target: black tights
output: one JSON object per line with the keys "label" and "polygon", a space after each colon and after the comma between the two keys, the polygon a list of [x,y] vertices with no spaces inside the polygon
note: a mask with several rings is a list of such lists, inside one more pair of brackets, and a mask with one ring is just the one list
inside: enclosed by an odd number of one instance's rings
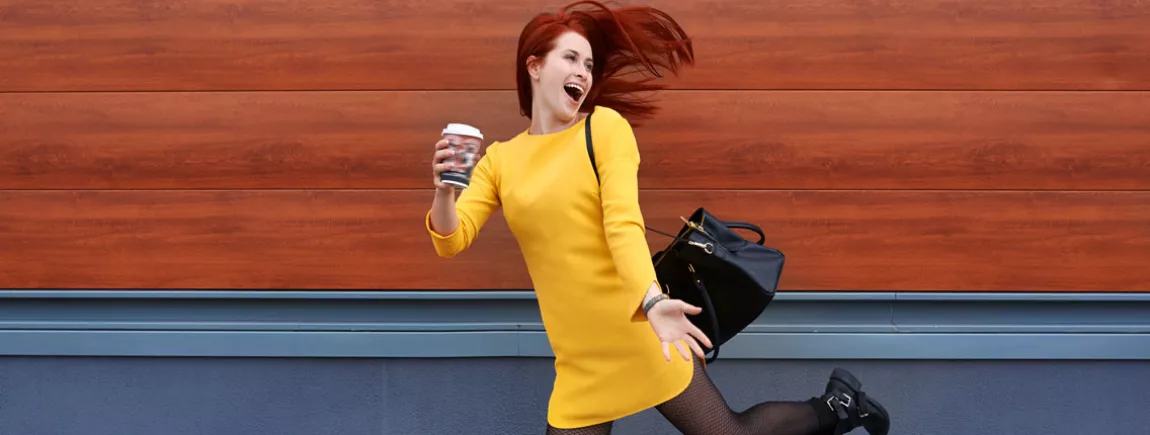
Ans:
{"label": "black tights", "polygon": [[[820,428],[818,416],[811,403],[807,401],[775,402],[760,403],[742,412],[732,411],[707,374],[701,361],[696,361],[693,378],[686,390],[674,398],[657,406],[657,410],[675,427],[685,435],[818,435],[827,429]],[[610,435],[613,421],[597,425],[574,429],[559,429],[548,426],[546,435]]]}

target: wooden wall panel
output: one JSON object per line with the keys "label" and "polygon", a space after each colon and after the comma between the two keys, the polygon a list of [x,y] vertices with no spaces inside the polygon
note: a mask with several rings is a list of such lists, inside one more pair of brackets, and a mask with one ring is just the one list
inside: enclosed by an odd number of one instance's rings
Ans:
{"label": "wooden wall panel", "polygon": [[[427,2],[347,0],[313,3],[290,0],[212,0],[178,1],[89,0],[81,2],[30,0],[0,0],[0,91],[185,90],[513,89],[515,41],[522,27],[535,13],[554,10],[565,0],[432,0]],[[1036,89],[1150,90],[1150,8],[1143,1],[1051,0],[1038,3],[1022,0],[929,0],[905,2],[746,0],[647,0],[675,16],[696,39],[699,67],[672,86],[693,89]]]}
{"label": "wooden wall panel", "polygon": [[[636,132],[644,160],[641,186],[645,188],[742,189],[1061,189],[1150,190],[1150,92],[680,92],[663,93],[664,111]],[[494,139],[504,140],[526,128],[526,120],[518,116],[514,92],[337,92],[0,94],[0,187],[21,189],[344,188],[429,188],[429,152],[444,124],[456,120],[476,123]]]}
{"label": "wooden wall panel", "polygon": [[[374,190],[328,191],[270,190],[152,191],[0,191],[0,288],[167,288],[514,289],[531,288],[523,264],[501,217],[491,220],[471,251],[449,261],[436,257],[421,222],[432,196],[429,191]],[[1150,192],[951,192],[925,191],[646,191],[642,195],[649,226],[673,232],[680,224],[678,217],[704,205],[723,219],[755,221],[763,226],[769,243],[789,255],[783,290],[889,290],[1150,291],[1150,268],[1145,268],[1150,246]],[[653,247],[663,246],[667,239],[653,233],[648,237]]]}
{"label": "wooden wall panel", "polygon": [[[472,251],[450,261],[436,258],[421,222],[430,199],[427,152],[447,121],[473,122],[500,140],[526,128],[514,102],[514,49],[519,30],[533,14],[560,6],[565,0],[429,1],[336,0],[322,4],[288,0],[91,0],[80,2],[0,0],[0,288],[393,289],[517,289],[530,287],[519,253],[498,216]],[[696,206],[704,205],[724,218],[754,221],[789,255],[782,290],[1150,291],[1150,91],[1150,6],[1141,1],[1067,0],[860,2],[849,0],[648,0],[676,16],[695,37],[699,64],[661,96],[665,111],[637,133],[644,158],[641,198],[651,226],[673,231]],[[653,248],[667,242],[652,233]]]}

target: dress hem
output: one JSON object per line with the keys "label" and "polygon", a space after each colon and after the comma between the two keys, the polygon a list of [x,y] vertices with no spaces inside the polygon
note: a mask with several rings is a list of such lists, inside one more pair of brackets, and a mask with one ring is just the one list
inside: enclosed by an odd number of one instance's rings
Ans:
{"label": "dress hem", "polygon": [[[621,412],[615,415],[600,419],[580,421],[566,421],[565,424],[556,424],[555,420],[548,416],[547,420],[547,424],[557,429],[578,429],[619,420],[653,408],[677,397],[685,391],[694,379],[695,371],[695,364],[705,364],[705,360],[700,360],[697,356],[692,353],[690,360],[691,365],[689,373],[685,378],[683,384],[672,390],[670,394],[665,397],[657,397],[652,401],[640,407],[627,411]],[[672,346],[673,355],[677,355],[677,350]]]}

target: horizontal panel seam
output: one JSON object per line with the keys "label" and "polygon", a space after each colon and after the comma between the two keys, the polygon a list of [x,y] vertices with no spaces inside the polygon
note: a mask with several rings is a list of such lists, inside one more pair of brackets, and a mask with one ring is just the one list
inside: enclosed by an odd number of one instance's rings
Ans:
{"label": "horizontal panel seam", "polygon": [[[97,89],[75,90],[54,89],[36,90],[0,90],[0,95],[69,94],[134,94],[157,93],[202,94],[217,93],[222,94],[245,93],[398,93],[503,93],[513,94],[517,91],[513,88],[460,88],[289,88],[269,89],[261,88],[239,89],[230,88],[210,89]],[[1084,93],[1105,94],[1150,93],[1150,88],[1103,89],[1077,88],[972,88],[893,88],[889,87],[875,88],[792,88],[746,87],[744,88],[672,88],[658,91],[663,94],[672,93],[746,93],[750,92],[773,93],[1019,93],[1080,94]]]}
{"label": "horizontal panel seam", "polygon": [[[433,303],[437,301],[476,300],[485,301],[536,300],[532,289],[512,290],[501,289],[437,290],[309,290],[213,289],[0,289],[0,299],[76,299],[99,300],[136,299],[165,300],[169,299],[248,300],[399,300]],[[835,291],[809,291],[799,290],[777,291],[773,304],[801,302],[896,302],[963,302],[1058,302],[1081,303],[1116,302],[1150,302],[1150,292],[1093,290],[1087,291],[965,291],[961,290],[941,291],[893,291],[876,289],[872,291],[863,290]]]}
{"label": "horizontal panel seam", "polygon": [[[817,188],[717,188],[700,189],[694,188],[639,188],[640,192],[656,193],[663,192],[692,193],[701,193],[725,191],[734,192],[821,192],[831,193],[842,192],[856,193],[861,192],[906,192],[939,193],[971,192],[988,193],[1133,193],[1142,194],[1150,192],[1150,184],[1144,189],[1060,189],[1046,188],[1024,189],[956,188],[950,189],[928,188],[891,188],[887,189],[865,188],[850,189],[838,188],[833,189]],[[112,193],[135,192],[268,192],[327,192],[331,193],[346,192],[352,193],[375,192],[429,192],[433,188],[343,188],[297,187],[257,188],[244,187],[224,188],[154,188],[150,187],[132,188],[84,188],[10,188],[0,189],[0,193],[11,192],[107,192]]]}
{"label": "horizontal panel seam", "polygon": [[[241,357],[248,356],[311,357],[319,356],[416,357],[472,357],[495,356],[550,357],[543,332],[459,333],[414,333],[374,334],[360,342],[348,341],[348,333],[316,332],[312,333],[270,332],[239,333],[231,332],[205,332],[183,333],[104,331],[65,332],[59,331],[0,331],[0,355],[115,355],[158,356],[185,355]],[[1150,359],[1144,347],[1133,345],[1150,340],[1150,334],[1041,334],[1025,333],[1003,334],[981,333],[928,334],[849,333],[749,333],[724,346],[724,359],[794,358],[845,359],[861,358],[878,359],[1006,359],[1029,358],[1056,359]],[[259,341],[260,337],[287,337],[292,335],[311,341],[318,347],[301,347],[283,340]],[[378,347],[382,340],[391,340],[390,334],[404,346]],[[433,339],[428,346],[408,346],[422,337]],[[240,341],[231,344],[219,338],[234,334]],[[336,340],[322,340],[326,336],[340,337]],[[1009,343],[1029,343],[1023,347]],[[1128,343],[1122,348],[1115,343]]]}

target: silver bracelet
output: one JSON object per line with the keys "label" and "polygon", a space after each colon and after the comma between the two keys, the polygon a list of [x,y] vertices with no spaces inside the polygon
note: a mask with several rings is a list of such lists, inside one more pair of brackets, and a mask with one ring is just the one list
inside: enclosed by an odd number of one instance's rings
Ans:
{"label": "silver bracelet", "polygon": [[643,308],[644,315],[646,315],[650,310],[656,303],[665,299],[668,299],[667,295],[661,293],[655,296],[654,296],[644,303]]}

